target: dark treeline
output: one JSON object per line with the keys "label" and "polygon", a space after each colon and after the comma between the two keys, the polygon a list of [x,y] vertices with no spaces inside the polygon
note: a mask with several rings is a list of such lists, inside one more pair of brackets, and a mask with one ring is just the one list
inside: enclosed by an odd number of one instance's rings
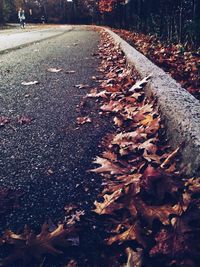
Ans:
{"label": "dark treeline", "polygon": [[17,10],[21,7],[25,10],[27,22],[41,22],[41,17],[45,16],[46,22],[53,23],[94,23],[108,25],[115,27],[129,29],[149,34],[155,34],[160,38],[169,42],[190,43],[192,46],[196,47],[200,45],[200,0],[71,0],[73,1],[65,0],[0,0],[0,23],[9,21],[12,22],[17,22]]}
{"label": "dark treeline", "polygon": [[[120,9],[118,6],[118,14],[116,14],[116,18],[122,18],[118,22],[119,26],[124,28],[131,29],[148,34],[155,34],[159,37],[163,39],[171,42],[190,43],[199,47],[200,43],[200,0],[130,0],[128,4],[123,6]],[[119,13],[124,15],[119,17]],[[123,12],[119,10],[123,8]]]}

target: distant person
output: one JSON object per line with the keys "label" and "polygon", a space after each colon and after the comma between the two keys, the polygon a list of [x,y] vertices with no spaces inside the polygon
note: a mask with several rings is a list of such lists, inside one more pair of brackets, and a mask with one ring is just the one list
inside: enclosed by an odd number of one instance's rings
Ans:
{"label": "distant person", "polygon": [[41,18],[41,23],[44,24],[45,24],[45,16],[43,14]]}
{"label": "distant person", "polygon": [[20,10],[18,12],[18,16],[20,23],[21,28],[24,28],[25,26],[25,12],[21,7]]}

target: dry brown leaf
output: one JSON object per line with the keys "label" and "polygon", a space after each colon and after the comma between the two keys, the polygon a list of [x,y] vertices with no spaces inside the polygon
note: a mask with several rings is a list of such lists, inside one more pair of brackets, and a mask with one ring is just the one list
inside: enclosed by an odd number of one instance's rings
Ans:
{"label": "dry brown leaf", "polygon": [[95,161],[93,163],[101,165],[102,166],[95,169],[89,171],[92,171],[90,172],[101,173],[108,172],[113,175],[116,174],[124,174],[129,172],[130,171],[126,168],[123,168],[118,165],[113,163],[107,159],[99,157],[97,157]]}
{"label": "dry brown leaf", "polygon": [[104,202],[99,202],[95,201],[94,204],[96,207],[96,209],[94,211],[98,214],[111,214],[116,210],[118,210],[125,206],[124,205],[123,203],[116,203],[116,199],[117,201],[122,195],[124,190],[120,189],[111,194],[110,195],[106,194],[103,196],[104,200]]}
{"label": "dry brown leaf", "polygon": [[92,122],[91,118],[87,117],[78,117],[77,120],[77,124],[82,125],[87,123],[91,123]]}
{"label": "dry brown leaf", "polygon": [[3,259],[3,266],[9,266],[13,263],[19,260],[25,261],[28,265],[32,259],[37,261],[41,260],[43,256],[49,254],[54,255],[58,255],[63,253],[56,247],[63,248],[69,247],[73,243],[70,239],[71,235],[77,234],[74,226],[66,228],[62,224],[57,227],[54,231],[50,232],[48,224],[44,224],[41,229],[41,233],[37,235],[33,234],[28,228],[25,228],[24,233],[20,235],[17,235],[10,231],[6,232],[3,238],[5,243],[13,245],[13,253],[8,257]]}
{"label": "dry brown leaf", "polygon": [[163,225],[169,225],[170,223],[170,216],[176,215],[180,215],[183,211],[180,205],[178,204],[173,206],[168,204],[160,206],[152,206],[145,204],[145,202],[141,200],[137,200],[135,203],[135,206],[138,212],[139,213],[140,213],[142,217],[146,219],[150,226],[153,222],[156,219],[160,221]]}
{"label": "dry brown leaf", "polygon": [[114,236],[114,237],[109,238],[107,241],[108,245],[112,245],[113,243],[118,242],[120,244],[126,241],[135,240],[137,239],[137,235],[136,232],[137,230],[135,226],[136,225],[132,225],[129,229],[122,233]]}
{"label": "dry brown leaf", "polygon": [[181,146],[179,146],[179,147],[174,150],[174,151],[169,154],[169,155],[161,165],[161,166],[159,167],[164,168],[172,162],[173,160],[178,154],[180,152]]}

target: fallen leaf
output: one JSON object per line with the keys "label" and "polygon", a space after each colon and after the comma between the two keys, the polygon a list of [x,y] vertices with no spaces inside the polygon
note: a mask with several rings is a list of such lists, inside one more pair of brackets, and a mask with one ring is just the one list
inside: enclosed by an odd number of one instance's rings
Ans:
{"label": "fallen leaf", "polygon": [[68,74],[74,74],[76,72],[73,70],[69,70],[65,72]]}
{"label": "fallen leaf", "polygon": [[151,77],[152,76],[149,76],[145,77],[145,78],[141,80],[136,82],[129,90],[129,92],[132,92],[143,89],[143,88],[148,82]]}
{"label": "fallen leaf", "polygon": [[71,235],[76,234],[76,230],[74,226],[67,227],[65,228],[63,224],[60,224],[54,231],[50,232],[48,224],[43,224],[40,234],[36,235],[26,227],[21,235],[14,234],[12,231],[7,231],[4,236],[3,239],[5,243],[10,244],[13,249],[13,253],[8,257],[4,258],[2,262],[3,266],[9,266],[13,263],[20,260],[30,264],[31,261],[35,260],[37,261],[42,259],[44,255],[50,254],[51,255],[58,255],[63,254],[62,249],[66,248],[72,245],[72,243],[70,239]]}
{"label": "fallen leaf", "polygon": [[10,119],[8,117],[0,116],[0,127],[2,127],[9,123],[10,123]]}
{"label": "fallen leaf", "polygon": [[85,84],[79,84],[75,85],[76,88],[81,89],[85,89],[91,87],[89,85]]}
{"label": "fallen leaf", "polygon": [[113,163],[107,159],[99,157],[97,157],[95,161],[93,163],[101,165],[102,166],[95,169],[89,171],[91,172],[100,173],[108,172],[112,174],[124,174],[128,172],[128,169],[124,168],[121,167],[116,164]]}
{"label": "fallen leaf", "polygon": [[22,125],[26,124],[30,124],[33,120],[31,117],[23,116],[20,117],[19,116],[17,122]]}
{"label": "fallen leaf", "polygon": [[104,201],[103,202],[99,202],[95,201],[94,203],[95,207],[96,207],[94,211],[98,214],[111,214],[114,212],[112,211],[118,210],[123,207],[124,207],[124,204],[122,203],[116,203],[116,200],[120,198],[121,197],[123,193],[122,189],[120,189],[111,194],[110,195],[106,194],[103,197]]}
{"label": "fallen leaf", "polygon": [[26,86],[39,84],[39,82],[37,81],[31,81],[29,82],[22,82],[21,84]]}
{"label": "fallen leaf", "polygon": [[52,68],[50,68],[46,71],[53,73],[57,73],[62,71],[62,69]]}
{"label": "fallen leaf", "polygon": [[78,117],[77,120],[77,124],[82,125],[87,123],[91,123],[92,122],[91,118],[87,117]]}

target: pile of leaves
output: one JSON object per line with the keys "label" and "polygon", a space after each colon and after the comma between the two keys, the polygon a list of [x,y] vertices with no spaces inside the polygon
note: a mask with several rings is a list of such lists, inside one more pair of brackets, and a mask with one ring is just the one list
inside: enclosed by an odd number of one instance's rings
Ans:
{"label": "pile of leaves", "polygon": [[[1,266],[11,266],[15,262],[23,262],[25,266],[32,266],[30,262],[39,264],[33,266],[54,266],[53,262],[46,263],[46,255],[68,255],[68,259],[62,264],[55,264],[55,266],[77,266],[139,267],[168,266],[197,267],[200,254],[200,217],[199,210],[200,178],[184,179],[177,166],[178,154],[181,146],[172,152],[165,137],[165,128],[161,120],[156,103],[153,99],[147,99],[143,89],[151,77],[140,80],[136,72],[132,69],[127,68],[126,60],[118,45],[114,45],[112,40],[105,32],[101,32],[101,41],[98,57],[102,60],[99,70],[104,78],[99,81],[99,85],[88,93],[84,101],[95,99],[99,103],[100,115],[109,118],[113,124],[113,130],[106,135],[102,141],[102,154],[95,159],[94,163],[99,166],[89,171],[103,176],[103,190],[98,199],[94,204],[94,210],[87,214],[73,205],[65,206],[66,216],[65,221],[56,227],[49,223],[43,225],[40,233],[36,234],[26,227],[22,234],[16,234],[10,231],[6,232],[0,241],[3,247],[8,247],[8,256],[3,259]],[[70,259],[68,253],[75,246],[83,257],[81,262],[75,254]],[[98,231],[103,238],[93,238]],[[85,235],[89,228],[89,236]],[[81,120],[78,124],[83,124]]]}
{"label": "pile of leaves", "polygon": [[163,69],[164,71],[169,72],[174,79],[181,84],[182,87],[186,89],[198,99],[200,99],[200,55],[194,51],[193,53],[189,47],[178,44],[168,44],[161,41],[155,36],[151,36],[140,33],[133,32],[125,30],[117,30],[113,30],[138,50],[142,53],[153,62]]}
{"label": "pile of leaves", "polygon": [[172,152],[166,142],[162,123],[155,103],[145,97],[143,89],[149,77],[134,83],[132,70],[127,70],[125,58],[119,48],[114,45],[107,35],[103,36],[104,41],[100,48],[100,55],[102,62],[100,70],[106,74],[106,80],[100,85],[102,91],[87,95],[90,97],[97,97],[103,99],[103,104],[100,108],[104,115],[111,115],[116,131],[107,135],[103,141],[102,146],[104,150],[101,157],[97,157],[94,163],[100,165],[91,171],[102,175],[105,187],[101,195],[101,200],[95,202],[95,212],[110,222],[107,232],[108,236],[106,242],[108,247],[112,250],[121,248],[112,259],[112,266],[162,266],[198,266],[199,253],[200,221],[199,209],[200,205],[199,197],[200,191],[200,178],[186,180],[176,169],[176,158],[179,148]]}

